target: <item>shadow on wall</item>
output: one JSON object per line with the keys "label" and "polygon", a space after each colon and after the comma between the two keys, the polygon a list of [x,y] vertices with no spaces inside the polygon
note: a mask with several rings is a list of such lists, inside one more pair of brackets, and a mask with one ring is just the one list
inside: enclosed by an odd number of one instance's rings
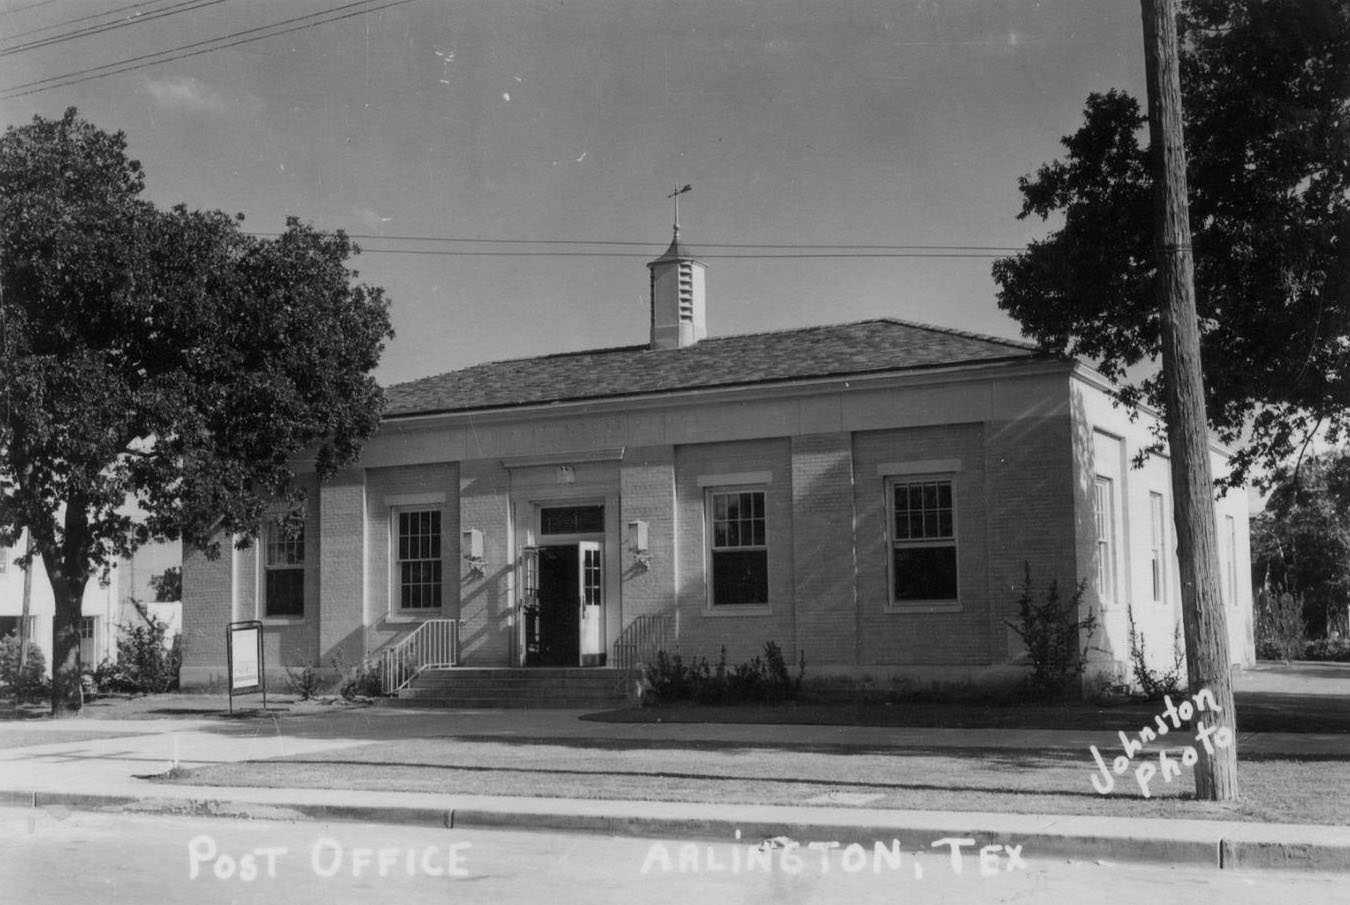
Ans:
{"label": "shadow on wall", "polygon": [[[1094,424],[1088,413],[1081,393],[1070,383],[1074,464],[1074,512],[1075,530],[1074,561],[1078,575],[1070,578],[1069,587],[1085,577],[1088,583],[1080,605],[1080,620],[1095,616],[1092,633],[1082,639],[1087,661],[1082,680],[1083,693],[1086,698],[1107,685],[1127,681],[1128,651],[1116,649],[1113,637],[1121,637],[1116,624],[1124,619],[1122,606],[1104,606],[1097,577],[1099,573],[1096,498],[1096,479],[1099,469],[1096,459],[1096,442]],[[1111,466],[1110,473],[1115,474],[1126,464]],[[1117,569],[1121,558],[1117,553],[1112,567]],[[1112,517],[1121,524],[1118,510]],[[1121,505],[1117,494],[1115,506]]]}
{"label": "shadow on wall", "polygon": [[459,656],[463,665],[506,666],[514,649],[512,634],[514,623],[511,618],[516,602],[510,598],[510,579],[514,566],[508,564],[480,577],[470,572],[461,577],[459,618]]}

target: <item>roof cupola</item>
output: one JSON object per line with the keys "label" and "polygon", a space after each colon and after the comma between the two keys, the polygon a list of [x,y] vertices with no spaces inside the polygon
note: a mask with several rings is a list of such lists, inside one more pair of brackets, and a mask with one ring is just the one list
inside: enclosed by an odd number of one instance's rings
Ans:
{"label": "roof cupola", "polygon": [[651,293],[651,350],[682,348],[691,345],[706,337],[706,266],[681,242],[678,214],[678,196],[690,190],[691,186],[687,185],[669,195],[675,202],[675,216],[672,242],[664,253],[649,264]]}

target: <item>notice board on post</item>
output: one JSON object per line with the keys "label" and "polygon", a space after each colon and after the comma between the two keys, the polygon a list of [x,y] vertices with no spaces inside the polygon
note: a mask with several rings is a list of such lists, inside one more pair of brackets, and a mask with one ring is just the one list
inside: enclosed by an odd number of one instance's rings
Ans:
{"label": "notice board on post", "polygon": [[233,697],[238,694],[262,693],[263,706],[266,710],[266,698],[262,622],[258,620],[230,622],[227,627],[227,656],[230,712],[233,710]]}

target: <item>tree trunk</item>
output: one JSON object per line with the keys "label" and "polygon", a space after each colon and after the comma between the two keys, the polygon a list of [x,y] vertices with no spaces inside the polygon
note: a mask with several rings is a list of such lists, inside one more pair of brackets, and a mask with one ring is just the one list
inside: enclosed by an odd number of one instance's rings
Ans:
{"label": "tree trunk", "polygon": [[41,544],[42,557],[53,589],[54,603],[52,650],[52,714],[57,717],[75,714],[81,707],[81,687],[80,634],[84,593],[90,574],[86,551],[88,538],[87,516],[83,499],[74,497],[66,503],[60,545],[50,542]]}
{"label": "tree trunk", "polygon": [[1162,330],[1162,364],[1165,388],[1166,422],[1171,463],[1188,676],[1192,692],[1207,688],[1214,696],[1220,712],[1196,717],[1196,725],[1229,732],[1229,745],[1195,744],[1200,756],[1195,768],[1196,796],[1203,801],[1237,799],[1236,727],[1225,614],[1219,588],[1219,570],[1211,467],[1193,276],[1174,0],[1142,0],[1152,164],[1156,200],[1157,284]]}
{"label": "tree trunk", "polygon": [[80,656],[80,632],[82,616],[82,604],[87,578],[52,580],[55,602],[52,649],[52,714],[57,717],[77,713],[81,704],[80,686],[82,667]]}

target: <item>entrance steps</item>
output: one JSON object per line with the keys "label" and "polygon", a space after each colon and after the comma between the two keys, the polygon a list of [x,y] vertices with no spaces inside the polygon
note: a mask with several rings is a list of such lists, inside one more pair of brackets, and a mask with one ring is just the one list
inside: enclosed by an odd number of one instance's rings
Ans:
{"label": "entrance steps", "polygon": [[613,668],[488,668],[452,667],[425,669],[405,688],[399,692],[393,705],[441,708],[580,708],[609,709],[626,706],[625,671]]}

